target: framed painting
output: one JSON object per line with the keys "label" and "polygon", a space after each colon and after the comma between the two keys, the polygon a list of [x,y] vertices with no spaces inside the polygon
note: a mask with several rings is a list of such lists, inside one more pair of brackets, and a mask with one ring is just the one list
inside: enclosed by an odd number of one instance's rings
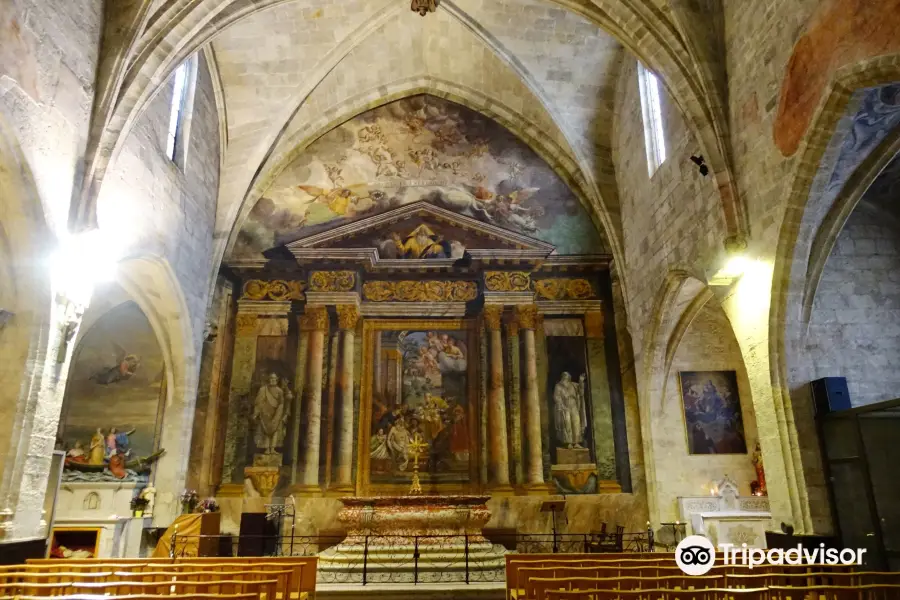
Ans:
{"label": "framed painting", "polygon": [[373,320],[364,322],[363,364],[357,476],[360,493],[404,494],[408,491],[412,478],[414,456],[409,444],[418,436],[426,446],[418,461],[421,484],[427,494],[470,491],[477,480],[476,470],[478,465],[476,384],[477,346],[473,319],[451,319],[447,320]]}
{"label": "framed painting", "polygon": [[747,450],[736,373],[735,371],[708,371],[704,372],[679,372],[680,387],[685,420],[689,453],[693,455],[728,454],[746,454]]}

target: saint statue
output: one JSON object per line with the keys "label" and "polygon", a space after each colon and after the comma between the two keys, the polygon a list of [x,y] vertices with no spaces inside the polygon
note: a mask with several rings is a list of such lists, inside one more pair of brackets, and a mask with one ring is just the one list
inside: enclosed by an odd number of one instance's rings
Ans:
{"label": "saint statue", "polygon": [[583,448],[584,436],[587,424],[586,409],[584,395],[585,377],[582,373],[578,383],[573,382],[568,372],[563,372],[559,382],[555,385],[553,397],[554,401],[557,441],[568,449]]}
{"label": "saint statue", "polygon": [[255,440],[257,447],[264,449],[266,454],[275,454],[275,448],[283,444],[284,432],[284,427],[287,417],[285,406],[286,402],[292,399],[292,395],[287,386],[279,387],[279,376],[275,373],[271,373],[268,378],[268,382],[260,388],[255,400],[253,416],[253,421],[255,425]]}
{"label": "saint statue", "polygon": [[756,489],[759,495],[767,495],[766,483],[761,448],[759,442],[757,443],[751,459],[757,474]]}
{"label": "saint statue", "polygon": [[88,456],[88,464],[95,465],[103,465],[106,453],[105,437],[101,429],[97,428],[91,439]]}

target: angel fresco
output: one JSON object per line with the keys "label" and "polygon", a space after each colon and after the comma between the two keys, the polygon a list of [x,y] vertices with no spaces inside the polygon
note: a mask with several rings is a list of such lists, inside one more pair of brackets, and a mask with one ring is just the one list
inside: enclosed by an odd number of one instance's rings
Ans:
{"label": "angel fresco", "polygon": [[115,353],[115,365],[102,369],[91,376],[90,380],[102,385],[109,385],[119,383],[130,379],[135,373],[140,365],[141,359],[137,354],[127,352],[124,348],[113,342]]}

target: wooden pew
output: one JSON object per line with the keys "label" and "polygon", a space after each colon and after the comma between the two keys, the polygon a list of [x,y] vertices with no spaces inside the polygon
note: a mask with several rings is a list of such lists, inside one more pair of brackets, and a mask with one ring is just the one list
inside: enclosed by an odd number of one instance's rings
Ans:
{"label": "wooden pew", "polygon": [[[31,559],[27,560],[28,565],[81,565],[88,571],[93,566],[107,565],[102,570],[110,570],[109,566],[121,562],[131,565],[140,564],[168,564],[172,565],[185,564],[212,564],[245,563],[249,565],[254,565],[260,563],[278,563],[283,568],[289,568],[293,570],[291,598],[300,598],[304,593],[310,597],[314,596],[315,590],[317,562],[318,558],[314,556],[294,556],[282,557],[193,557],[177,558],[105,559],[101,558],[83,559]],[[123,568],[111,570],[126,570]]]}
{"label": "wooden pew", "polygon": [[[179,595],[147,595],[143,594],[131,595],[110,596],[93,594],[70,594],[72,595],[58,596],[56,600],[259,600],[254,594],[201,594]],[[12,596],[0,595],[0,600],[45,600],[46,596],[40,596],[20,595]]]}
{"label": "wooden pew", "polygon": [[44,597],[56,597],[75,594],[92,594],[102,596],[129,595],[147,595],[160,596],[181,595],[185,596],[208,595],[223,595],[248,594],[257,599],[273,600],[276,596],[277,580],[267,580],[245,581],[219,579],[210,581],[160,581],[156,582],[110,581],[106,582],[86,581],[23,582],[0,584],[0,592],[7,594],[26,594]]}

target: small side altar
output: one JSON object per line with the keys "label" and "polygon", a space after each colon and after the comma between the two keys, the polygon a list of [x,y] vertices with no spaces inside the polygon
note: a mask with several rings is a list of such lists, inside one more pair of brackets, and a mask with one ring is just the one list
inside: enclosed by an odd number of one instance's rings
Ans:
{"label": "small side altar", "polygon": [[707,536],[717,548],[724,544],[731,544],[738,547],[745,543],[748,547],[766,548],[766,539],[765,532],[771,521],[768,498],[764,496],[743,497],[739,495],[737,484],[726,476],[722,480],[716,483],[710,496],[679,497],[678,501],[681,518],[690,524],[690,533]]}
{"label": "small side altar", "polygon": [[481,532],[491,516],[486,503],[491,496],[482,495],[425,496],[412,495],[408,496],[355,497],[341,498],[343,506],[337,517],[347,529],[347,537],[337,546],[320,553],[319,583],[446,583],[466,581],[467,573],[469,581],[501,581],[505,562],[505,549],[488,541]]}

